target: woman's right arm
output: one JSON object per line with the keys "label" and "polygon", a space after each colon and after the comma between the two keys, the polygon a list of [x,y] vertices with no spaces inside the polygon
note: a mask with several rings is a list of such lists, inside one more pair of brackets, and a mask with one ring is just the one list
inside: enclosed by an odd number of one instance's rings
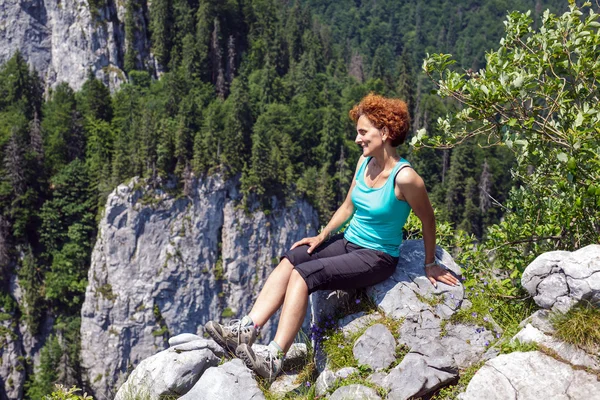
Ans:
{"label": "woman's right arm", "polygon": [[330,234],[337,232],[338,229],[351,218],[354,212],[354,206],[351,198],[351,194],[356,184],[356,175],[360,166],[365,159],[365,157],[361,155],[357,163],[357,164],[354,176],[346,197],[344,201],[334,214],[328,223],[318,236],[311,237],[302,239],[292,245],[291,249],[305,244],[309,245],[307,252],[310,253],[330,236]]}

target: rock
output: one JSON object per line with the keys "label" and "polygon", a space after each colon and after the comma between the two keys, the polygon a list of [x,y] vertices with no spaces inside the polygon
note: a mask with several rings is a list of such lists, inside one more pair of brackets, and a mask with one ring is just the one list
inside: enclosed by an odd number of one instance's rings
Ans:
{"label": "rock", "polygon": [[557,251],[545,253],[537,257],[524,271],[522,277],[522,285],[531,295],[539,306],[545,309],[550,309],[562,312],[568,311],[573,305],[582,300],[600,302],[600,245],[594,244],[585,247],[573,252]]}
{"label": "rock", "polygon": [[127,380],[117,393],[115,400],[125,400],[137,396],[142,396],[149,399],[158,399],[162,396],[175,395],[183,395],[191,389],[206,369],[219,364],[219,358],[211,349],[212,345],[209,340],[202,339],[192,342],[188,342],[180,346],[172,347],[144,360],[136,367]]}
{"label": "rock", "polygon": [[356,384],[341,387],[334,392],[329,398],[329,400],[380,400],[381,398],[374,389],[362,385]]}
{"label": "rock", "polygon": [[524,328],[527,324],[531,324],[534,327],[538,329],[542,332],[552,335],[556,332],[550,321],[550,311],[542,309],[534,312],[531,316],[527,318],[519,324],[519,328]]}
{"label": "rock", "polygon": [[238,359],[234,359],[224,364],[217,367],[209,368],[187,394],[179,398],[179,400],[198,400],[202,399],[219,400],[245,399],[254,400],[265,399],[249,369]]}
{"label": "rock", "polygon": [[597,355],[590,355],[576,346],[557,339],[545,334],[528,323],[521,331],[514,336],[512,340],[517,340],[523,343],[529,343],[533,342],[553,351],[561,360],[577,367],[586,368],[600,373],[600,364]]}
{"label": "rock", "polygon": [[271,385],[269,388],[270,395],[271,394],[278,398],[283,398],[288,393],[292,392],[302,386],[306,382],[296,382],[298,378],[299,374],[294,374],[282,373]]}
{"label": "rock", "polygon": [[[81,317],[81,362],[84,378],[96,398],[113,398],[115,390],[130,366],[136,366],[144,359],[167,347],[169,337],[185,333],[200,334],[202,326],[209,320],[220,320],[225,324],[227,315],[240,316],[249,311],[259,290],[278,259],[295,241],[314,234],[318,219],[315,211],[306,202],[298,201],[290,209],[275,205],[269,216],[260,210],[249,215],[235,207],[239,197],[235,181],[224,182],[219,176],[212,176],[193,183],[191,196],[176,199],[161,190],[143,189],[143,184],[134,178],[128,185],[120,185],[108,196],[95,247],[92,253],[87,287]],[[274,316],[262,329],[261,340],[268,342],[274,334],[278,318]]]}
{"label": "rock", "polygon": [[325,394],[334,384],[337,378],[334,373],[330,369],[326,369],[319,375],[315,383],[316,387],[315,388],[315,393],[317,396],[321,396]]}
{"label": "rock", "polygon": [[22,343],[18,330],[13,324],[13,318],[0,321],[0,399],[3,393],[10,399],[19,399],[23,398],[23,387],[26,377],[25,373],[26,367],[21,347]]}
{"label": "rock", "polygon": [[499,356],[487,362],[472,378],[462,399],[467,400],[503,400],[508,399],[531,400],[549,399],[556,400],[587,399],[600,398],[600,383],[595,375],[579,370],[574,369],[569,365],[537,351],[531,352],[516,352]]}
{"label": "rock", "polygon": [[[454,287],[439,283],[437,288],[434,288],[424,274],[423,262],[425,253],[422,240],[406,240],[400,247],[400,256],[398,265],[394,274],[387,280],[366,290],[368,294],[384,312],[386,316],[396,319],[400,319],[412,314],[416,314],[428,309],[445,319],[450,317],[454,312],[460,308],[464,294],[462,285]],[[460,275],[460,269],[448,253],[438,246],[436,250],[436,256],[440,263],[456,275]],[[429,303],[422,301],[422,299],[428,299]]]}
{"label": "rock", "polygon": [[377,324],[367,329],[363,335],[355,342],[353,349],[353,353],[359,364],[364,364],[370,366],[374,371],[385,369],[395,361],[395,349],[396,345],[394,337],[384,325]]}
{"label": "rock", "polygon": [[387,398],[396,400],[413,398],[417,398],[433,391],[453,381],[457,376],[458,372],[456,369],[444,370],[443,364],[447,364],[447,360],[442,360],[440,369],[437,365],[430,365],[429,362],[436,359],[433,355],[425,356],[415,353],[408,353],[399,365],[393,369],[383,381],[383,386],[390,391]]}
{"label": "rock", "polygon": [[0,32],[0,64],[4,64],[18,49],[28,62],[40,75],[47,88],[52,87],[61,82],[66,82],[75,90],[79,90],[85,82],[89,68],[95,76],[114,89],[127,80],[123,71],[126,48],[132,47],[137,54],[136,68],[148,70],[150,66],[156,67],[154,59],[150,52],[151,45],[147,22],[147,16],[141,7],[133,10],[132,17],[140,34],[134,35],[133,40],[125,42],[125,4],[118,2],[98,3],[97,11],[93,13],[86,1],[74,0],[49,1],[45,0],[2,0],[0,4],[0,14],[3,20],[11,22],[2,25]]}
{"label": "rock", "polygon": [[201,340],[202,339],[200,336],[192,334],[186,333],[184,333],[179,335],[169,338],[168,343],[170,347],[176,346],[180,344],[186,343],[197,340]]}
{"label": "rock", "polygon": [[369,381],[379,386],[384,387],[384,381],[387,376],[387,373],[381,372],[375,372],[367,378]]}
{"label": "rock", "polygon": [[338,321],[338,325],[342,330],[343,333],[346,338],[359,331],[369,325],[373,322],[381,319],[382,317],[379,313],[375,312],[375,313],[365,315],[364,312],[354,314],[350,315]]}
{"label": "rock", "polygon": [[327,369],[320,374],[316,381],[315,386],[316,384],[315,391],[317,396],[322,396],[334,385],[336,381],[345,379],[359,371],[355,368],[351,367],[346,367],[340,369],[334,373],[331,370]]}
{"label": "rock", "polygon": [[335,372],[335,377],[341,379],[345,379],[354,374],[358,373],[357,369],[353,367],[346,367],[340,369]]}

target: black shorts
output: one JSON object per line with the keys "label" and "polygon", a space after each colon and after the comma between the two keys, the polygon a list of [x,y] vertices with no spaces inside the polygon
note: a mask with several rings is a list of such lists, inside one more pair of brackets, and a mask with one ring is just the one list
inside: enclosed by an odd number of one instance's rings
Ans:
{"label": "black shorts", "polygon": [[345,239],[342,234],[338,234],[314,249],[311,255],[307,253],[308,245],[303,245],[287,252],[281,257],[288,259],[307,283],[309,294],[318,290],[350,290],[374,285],[387,279],[393,274],[399,259],[379,250],[367,249],[350,242]]}

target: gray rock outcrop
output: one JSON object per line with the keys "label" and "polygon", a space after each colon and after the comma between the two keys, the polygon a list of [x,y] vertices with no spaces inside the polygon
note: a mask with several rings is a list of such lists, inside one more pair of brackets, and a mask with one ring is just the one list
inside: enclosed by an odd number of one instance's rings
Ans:
{"label": "gray rock outcrop", "polygon": [[[353,352],[358,363],[369,365],[374,371],[388,368],[395,360],[397,346],[403,346],[409,350],[400,363],[388,372],[373,373],[371,381],[389,390],[388,398],[405,399],[427,395],[457,378],[459,369],[466,368],[482,360],[496,333],[484,327],[450,322],[449,317],[461,308],[467,308],[471,305],[464,301],[464,291],[462,286],[451,287],[440,283],[434,288],[424,274],[423,266],[424,254],[423,241],[409,241],[403,243],[400,249],[400,259],[395,274],[386,281],[367,289],[367,293],[388,319],[404,320],[397,332],[390,332],[381,324],[376,323],[383,317],[376,313],[368,315],[361,313],[348,316],[338,322],[346,338],[372,324],[360,339],[355,342],[354,349],[361,348],[360,352]],[[335,372],[325,368],[317,380],[319,392],[327,391],[338,378]],[[438,260],[456,275],[460,275],[460,269],[449,254],[438,247],[436,254]],[[364,357],[362,353],[368,354],[372,357]]]}
{"label": "gray rock outcrop", "polygon": [[600,303],[600,245],[590,245],[573,252],[557,251],[545,253],[536,258],[524,271],[522,277],[522,285],[529,293],[540,307],[565,312],[582,299],[595,303]]}
{"label": "gray rock outcrop", "polygon": [[208,369],[189,392],[180,398],[180,400],[197,400],[201,399],[222,400],[242,399],[253,400],[258,400],[265,399],[249,369],[238,359],[234,359],[222,365]]}
{"label": "gray rock outcrop", "polygon": [[[190,197],[176,199],[160,191],[143,191],[135,179],[128,185],[121,185],[108,197],[104,217],[100,223],[97,241],[93,252],[81,322],[82,349],[81,354],[85,377],[98,398],[111,398],[129,369],[166,347],[169,336],[183,333],[202,334],[202,325],[209,320],[240,316],[249,311],[259,289],[281,255],[297,240],[315,233],[317,218],[315,211],[302,201],[287,209],[275,204],[270,216],[261,211],[249,214],[236,207],[238,196],[235,182],[224,183],[219,177],[209,177],[196,184]],[[277,317],[263,328],[261,339],[268,343],[274,331]]]}
{"label": "gray rock outcrop", "polygon": [[375,390],[366,386],[357,384],[350,385],[341,387],[334,392],[329,398],[331,400],[382,400]]}
{"label": "gray rock outcrop", "polygon": [[537,351],[530,352],[516,352],[499,356],[487,362],[474,376],[470,382],[465,393],[461,396],[461,400],[503,400],[508,399],[531,400],[547,399],[558,400],[587,399],[600,399],[600,382],[595,375],[587,373],[581,370],[574,369],[569,365]]}
{"label": "gray rock outcrop", "polygon": [[0,64],[6,62],[18,49],[30,65],[38,71],[48,87],[52,87],[61,82],[66,82],[75,90],[79,90],[87,78],[88,70],[91,69],[95,76],[114,89],[126,80],[123,70],[125,52],[129,49],[137,53],[137,68],[152,66],[156,70],[155,62],[151,56],[146,23],[148,19],[143,13],[143,9],[135,10],[132,16],[140,32],[134,35],[132,43],[125,43],[125,20],[126,10],[124,2],[98,2],[103,5],[96,10],[91,10],[88,0],[0,0],[0,11],[3,21],[11,21],[0,26]]}
{"label": "gray rock outcrop", "polygon": [[353,349],[353,354],[359,364],[367,365],[372,369],[376,371],[389,367],[395,360],[395,351],[396,343],[394,337],[384,325],[380,324],[376,324],[368,328],[363,335],[356,340]]}
{"label": "gray rock outcrop", "polygon": [[158,400],[163,396],[184,395],[194,386],[204,371],[219,364],[220,359],[224,354],[222,349],[213,340],[199,339],[172,347],[142,361],[132,373],[118,391],[115,400],[124,400],[139,396],[149,399]]}

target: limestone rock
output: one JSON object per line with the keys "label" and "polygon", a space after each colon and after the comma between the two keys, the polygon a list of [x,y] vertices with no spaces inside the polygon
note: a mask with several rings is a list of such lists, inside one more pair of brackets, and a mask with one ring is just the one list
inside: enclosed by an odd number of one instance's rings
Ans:
{"label": "limestone rock", "polygon": [[298,374],[292,373],[282,373],[271,385],[269,388],[269,392],[273,395],[278,398],[282,398],[286,396],[286,394],[292,392],[302,386],[305,382],[297,382]]}
{"label": "limestone rock", "polygon": [[457,377],[458,371],[456,368],[448,367],[448,358],[444,359],[443,351],[438,348],[429,355],[423,355],[416,353],[410,353],[406,355],[400,364],[393,369],[383,381],[383,386],[390,391],[388,395],[388,399],[408,399],[413,397],[417,398],[433,391],[449,383]]}
{"label": "limestone rock", "polygon": [[531,295],[540,307],[565,312],[580,300],[587,300],[593,302],[600,302],[600,245],[594,244],[585,247],[573,252],[557,251],[545,253],[537,257],[524,271],[522,277],[522,285]]}
{"label": "limestone rock", "polygon": [[156,67],[154,58],[150,53],[150,43],[147,31],[147,18],[142,9],[134,10],[132,17],[141,32],[135,35],[131,42],[125,43],[125,2],[111,2],[101,3],[97,10],[91,10],[87,0],[0,0],[0,11],[3,21],[11,21],[0,28],[0,64],[4,64],[18,49],[28,62],[41,76],[47,87],[52,87],[61,82],[66,82],[75,90],[79,90],[85,81],[89,69],[99,79],[114,89],[127,80],[123,71],[124,55],[127,47],[137,51],[137,69],[147,69],[151,66]]}
{"label": "limestone rock", "polygon": [[556,400],[587,399],[600,398],[600,383],[594,375],[581,370],[574,369],[570,366],[540,352],[535,351],[531,352],[516,352],[499,356],[489,361],[474,375],[461,399],[466,400],[503,400],[508,399],[531,400],[549,399]]}
{"label": "limestone rock", "polygon": [[526,327],[514,336],[513,340],[517,340],[523,343],[529,343],[533,342],[543,346],[553,351],[562,360],[574,366],[589,369],[600,373],[600,362],[597,356],[593,356],[587,353],[583,350],[569,343],[564,342],[544,333],[531,325],[527,323]]}
{"label": "limestone rock", "polygon": [[381,398],[376,391],[369,387],[357,384],[350,385],[341,387],[334,392],[329,398],[329,400],[380,400]]}
{"label": "limestone rock", "polygon": [[182,344],[202,339],[200,336],[192,334],[186,333],[185,333],[169,338],[168,343],[170,347],[176,346]]}
{"label": "limestone rock", "polygon": [[158,400],[161,396],[174,395],[182,395],[188,392],[207,368],[218,365],[220,359],[212,350],[217,343],[204,339],[193,341],[179,346],[172,347],[144,360],[136,367],[127,380],[121,387],[114,400],[124,400],[136,396],[142,396],[149,399]]}
{"label": "limestone rock", "polygon": [[25,382],[25,362],[23,361],[22,342],[18,330],[13,324],[13,319],[8,319],[0,322],[0,398],[4,392],[9,399],[19,399],[23,397],[23,386]]}
{"label": "limestone rock", "polygon": [[364,312],[354,314],[350,315],[338,321],[338,326],[340,326],[344,335],[346,338],[359,331],[373,322],[381,319],[382,317],[379,313],[375,312],[375,313],[365,315]]}
{"label": "limestone rock", "polygon": [[208,369],[189,392],[180,398],[180,400],[197,400],[201,399],[220,400],[245,399],[254,400],[265,399],[250,371],[240,359],[234,359],[222,365]]}
{"label": "limestone rock", "polygon": [[317,396],[321,396],[325,394],[338,380],[347,378],[347,377],[358,372],[357,368],[349,367],[345,367],[347,368],[342,368],[335,372],[327,369],[320,374],[317,379],[315,383],[315,393]]}
{"label": "limestone rock", "polygon": [[[400,319],[412,314],[416,314],[429,309],[444,319],[449,317],[460,308],[464,293],[464,289],[462,285],[454,287],[441,283],[435,289],[425,275],[423,265],[425,252],[422,240],[406,240],[400,247],[400,257],[395,273],[387,280],[368,289],[367,293],[385,313],[389,317]],[[440,263],[456,275],[460,275],[460,268],[448,253],[438,246],[436,250],[436,256]],[[421,301],[423,299],[428,300],[428,302]]]}
{"label": "limestone rock", "polygon": [[377,324],[367,329],[363,335],[356,340],[353,349],[353,353],[359,364],[364,364],[370,366],[374,371],[385,369],[395,361],[395,350],[396,344],[394,338],[387,328],[382,324]]}
{"label": "limestone rock", "polygon": [[[209,320],[220,320],[225,324],[229,316],[240,316],[249,311],[260,288],[282,254],[296,241],[306,236],[314,235],[317,222],[316,212],[306,203],[298,200],[292,208],[283,208],[275,203],[270,215],[257,211],[248,215],[234,206],[240,197],[235,181],[224,182],[219,176],[212,176],[194,183],[190,196],[176,199],[161,190],[151,190],[135,179],[127,185],[121,185],[108,197],[103,218],[100,223],[96,245],[92,253],[81,323],[83,377],[97,398],[113,398],[129,367],[136,366],[143,360],[166,348],[169,337],[185,333],[201,335],[203,325]],[[268,343],[277,327],[277,316],[262,328],[261,339]]]}

